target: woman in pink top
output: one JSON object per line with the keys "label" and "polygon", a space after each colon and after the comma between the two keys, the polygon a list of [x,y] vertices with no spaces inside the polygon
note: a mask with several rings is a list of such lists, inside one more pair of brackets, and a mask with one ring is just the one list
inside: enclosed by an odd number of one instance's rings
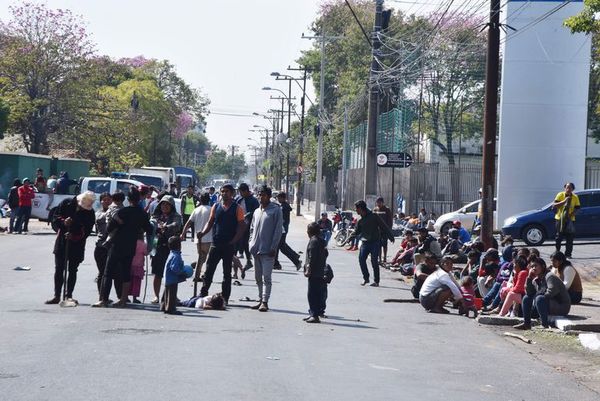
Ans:
{"label": "woman in pink top", "polygon": [[136,249],[135,254],[132,260],[131,271],[131,280],[130,293],[133,297],[133,303],[141,303],[137,298],[140,296],[141,286],[145,271],[144,268],[145,257],[148,253],[146,244],[143,239],[143,232],[138,238],[136,245]]}
{"label": "woman in pink top", "polygon": [[526,259],[522,257],[518,257],[514,264],[513,279],[513,286],[508,291],[500,312],[499,316],[506,316],[513,305],[520,305],[523,297],[525,294],[525,286],[528,274],[527,263]]}

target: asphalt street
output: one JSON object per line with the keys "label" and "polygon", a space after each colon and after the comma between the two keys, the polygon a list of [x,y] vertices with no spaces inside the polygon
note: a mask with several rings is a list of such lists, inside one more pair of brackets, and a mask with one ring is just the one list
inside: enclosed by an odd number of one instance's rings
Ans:
{"label": "asphalt street", "polygon": [[[380,288],[362,287],[356,253],[332,248],[329,260],[335,271],[335,278],[330,286],[326,320],[321,324],[307,324],[302,321],[307,312],[306,279],[282,258],[284,270],[275,272],[270,312],[262,313],[248,309],[253,303],[240,300],[257,298],[252,269],[242,286],[234,286],[228,311],[200,311],[182,308],[184,316],[166,316],[150,304],[123,309],[93,309],[88,306],[96,300],[95,267],[92,254],[94,238],[90,238],[74,296],[81,302],[78,308],[43,305],[52,294],[53,257],[52,250],[54,238],[47,230],[36,235],[0,237],[0,400],[195,400],[442,400],[598,400],[598,394],[577,383],[568,373],[558,372],[514,345],[511,341],[462,316],[427,314],[418,304],[382,302],[386,298],[410,298],[408,287],[384,271]],[[306,246],[305,218],[294,218],[289,239],[295,249],[300,250]],[[195,259],[195,249],[190,241],[184,243],[183,256],[187,263]],[[192,295],[192,283],[182,283],[179,298]],[[220,283],[214,283],[210,293],[219,292]],[[13,270],[17,266],[30,266],[30,271]]]}

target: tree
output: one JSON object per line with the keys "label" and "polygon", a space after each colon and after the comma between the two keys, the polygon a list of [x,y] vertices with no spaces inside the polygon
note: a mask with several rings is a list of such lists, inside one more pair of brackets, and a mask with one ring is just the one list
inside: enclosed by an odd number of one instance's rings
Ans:
{"label": "tree", "polygon": [[2,139],[6,130],[8,126],[9,108],[5,101],[1,98],[0,99],[0,139]]}
{"label": "tree", "polygon": [[600,22],[598,19],[598,13],[600,13],[600,0],[584,0],[584,9],[578,14],[569,18],[565,21],[565,25],[574,33],[596,33],[600,32]]}
{"label": "tree", "polygon": [[232,180],[237,181],[244,175],[247,173],[248,169],[244,154],[237,154],[233,156],[229,154],[224,150],[213,147],[213,149],[208,156],[206,164],[199,171],[200,180],[207,183],[212,178],[225,176]]}
{"label": "tree", "polygon": [[88,74],[88,60],[94,53],[93,46],[80,19],[67,10],[52,10],[41,4],[24,3],[20,6],[9,6],[12,18],[9,22],[0,24],[0,96],[4,97],[13,112],[10,120],[9,133],[19,133],[28,152],[48,154],[49,150],[49,137],[60,132],[68,132],[77,129],[76,122],[81,120],[78,115],[82,110],[82,83]]}

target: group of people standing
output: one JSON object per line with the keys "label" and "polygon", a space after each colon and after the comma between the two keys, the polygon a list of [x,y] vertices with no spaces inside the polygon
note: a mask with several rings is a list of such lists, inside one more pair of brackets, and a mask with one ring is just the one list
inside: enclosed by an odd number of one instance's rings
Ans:
{"label": "group of people standing", "polygon": [[[272,270],[281,267],[276,265],[279,250],[293,262],[298,271],[302,266],[301,257],[286,244],[286,235],[289,230],[291,208],[284,193],[277,194],[278,203],[272,201],[272,190],[266,186],[259,187],[256,199],[245,183],[239,186],[240,195],[236,200],[234,186],[227,184],[220,188],[219,200],[211,206],[215,199],[207,192],[198,197],[190,187],[182,197],[181,215],[177,210],[173,196],[164,192],[153,199],[146,190],[130,187],[126,198],[122,192],[100,194],[100,208],[95,214],[92,208],[96,194],[87,192],[62,202],[53,218],[53,226],[57,232],[54,250],[55,258],[54,296],[45,303],[59,304],[65,269],[69,272],[65,296],[76,303],[73,297],[78,268],[84,257],[86,240],[95,226],[97,234],[94,256],[98,270],[97,283],[99,299],[92,307],[125,307],[133,295],[133,303],[138,301],[146,256],[150,255],[154,297],[152,303],[159,304],[166,313],[176,314],[178,282],[185,280],[181,250],[181,242],[186,240],[187,232],[191,229],[198,255],[194,282],[202,284],[198,298],[203,306],[216,303],[209,293],[218,264],[222,262],[223,276],[221,291],[216,299],[222,299],[223,306],[227,305],[231,294],[233,262],[239,250],[247,259],[241,275],[254,266],[259,302],[250,308],[264,312],[268,311],[272,287]],[[305,274],[309,279],[309,301],[311,313],[307,321],[313,324],[324,313],[326,293],[323,273],[327,259],[326,247],[319,230],[309,226],[308,234],[311,239],[308,246]],[[113,303],[109,298],[113,286],[118,299]],[[165,290],[160,298],[163,276],[165,280]]]}

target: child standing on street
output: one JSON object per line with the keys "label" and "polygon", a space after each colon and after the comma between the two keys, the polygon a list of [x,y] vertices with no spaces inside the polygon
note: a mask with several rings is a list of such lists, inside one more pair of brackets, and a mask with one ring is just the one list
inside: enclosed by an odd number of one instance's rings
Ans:
{"label": "child standing on street", "polygon": [[463,304],[459,308],[459,314],[469,317],[469,312],[473,311],[475,319],[477,317],[478,313],[477,309],[474,304],[475,295],[474,288],[474,280],[469,276],[464,276],[461,281],[461,287],[460,289],[463,296]]}
{"label": "child standing on street", "polygon": [[167,314],[177,315],[181,315],[182,313],[176,310],[177,302],[177,291],[179,282],[185,281],[184,268],[184,263],[181,254],[181,241],[179,236],[173,236],[168,239],[168,247],[170,251],[165,266],[165,290],[162,297],[160,310]]}
{"label": "child standing on street", "polygon": [[133,297],[133,303],[137,304],[141,303],[138,298],[140,296],[141,286],[142,281],[145,273],[144,266],[145,257],[147,254],[147,248],[146,244],[143,239],[143,233],[140,233],[136,245],[136,249],[135,254],[132,260],[131,271],[131,282],[130,293]]}

